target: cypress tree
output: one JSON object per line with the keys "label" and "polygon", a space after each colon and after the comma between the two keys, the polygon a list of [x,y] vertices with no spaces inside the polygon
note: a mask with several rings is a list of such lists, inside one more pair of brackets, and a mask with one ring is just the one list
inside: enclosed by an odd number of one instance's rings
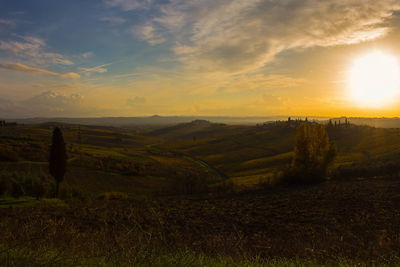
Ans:
{"label": "cypress tree", "polygon": [[67,159],[66,148],[63,136],[61,131],[57,126],[53,132],[51,148],[50,147],[49,165],[49,169],[50,173],[54,178],[56,182],[56,190],[55,194],[58,198],[59,188],[59,184],[63,179],[66,172],[66,167]]}

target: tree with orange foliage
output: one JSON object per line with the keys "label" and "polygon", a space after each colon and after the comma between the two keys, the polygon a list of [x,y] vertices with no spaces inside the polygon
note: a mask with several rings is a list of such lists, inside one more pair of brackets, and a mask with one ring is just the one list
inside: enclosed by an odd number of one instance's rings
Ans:
{"label": "tree with orange foliage", "polygon": [[335,158],[337,153],[335,144],[329,141],[329,138],[324,126],[319,124],[312,125],[308,123],[301,123],[296,131],[296,136],[294,150],[294,154],[290,169],[287,175],[287,182],[291,183],[306,184],[324,181],[326,178],[328,168]]}

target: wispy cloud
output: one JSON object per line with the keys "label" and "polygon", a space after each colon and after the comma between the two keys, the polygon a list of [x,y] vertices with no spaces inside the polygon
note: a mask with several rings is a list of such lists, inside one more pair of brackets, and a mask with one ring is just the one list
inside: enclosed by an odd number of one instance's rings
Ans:
{"label": "wispy cloud", "polygon": [[117,62],[112,62],[108,63],[93,67],[86,68],[84,67],[80,67],[79,70],[83,73],[87,75],[91,75],[93,73],[104,73],[108,71],[108,69],[104,67],[106,67],[110,65],[114,64],[121,61],[115,61]]}
{"label": "wispy cloud", "polygon": [[[348,45],[375,39],[383,36],[390,31],[389,19],[395,11],[400,10],[400,2],[392,0],[383,0],[378,2],[370,0],[332,0],[322,1],[316,0],[302,1],[294,0],[276,1],[250,0],[246,1],[238,0],[199,0],[195,1],[175,0],[163,5],[157,5],[159,16],[153,17],[144,23],[142,27],[135,28],[138,36],[153,45],[169,40],[173,45],[172,49],[180,60],[192,69],[207,71],[221,71],[235,73],[250,71],[258,68],[273,60],[278,53],[290,49],[302,49],[318,46],[325,46]],[[120,0],[119,4],[123,9],[123,4],[136,2]]]}
{"label": "wispy cloud", "polygon": [[151,24],[147,24],[147,25],[134,26],[132,29],[132,33],[137,37],[142,40],[144,40],[151,44],[151,45],[155,45],[160,44],[166,41],[166,39],[159,31],[155,26]]}
{"label": "wispy cloud", "polygon": [[106,68],[100,67],[94,67],[92,68],[79,68],[79,70],[87,74],[96,73],[104,73],[108,71]]}
{"label": "wispy cloud", "polygon": [[60,114],[73,114],[81,109],[81,103],[84,97],[80,94],[77,93],[67,94],[57,91],[49,90],[34,96],[24,101],[25,106],[32,107],[36,107],[31,111],[33,115],[40,114],[50,114],[46,116],[54,116]]}
{"label": "wispy cloud", "polygon": [[82,58],[87,59],[94,56],[94,53],[89,51],[90,52],[85,52],[80,55]]}
{"label": "wispy cloud", "polygon": [[0,63],[0,68],[3,69],[16,71],[32,73],[40,74],[45,75],[55,76],[63,78],[69,78],[76,79],[80,78],[80,75],[76,73],[72,72],[67,73],[63,74],[58,73],[39,68],[31,67],[28,66],[23,64],[17,63]]}
{"label": "wispy cloud", "polygon": [[222,92],[228,92],[232,93],[236,92],[251,91],[266,92],[276,89],[284,89],[293,88],[306,85],[310,82],[302,78],[297,78],[284,75],[270,74],[271,75],[255,74],[250,75],[246,74],[242,75],[227,75],[221,79],[214,80],[213,83],[218,85],[217,91]]}
{"label": "wispy cloud", "polygon": [[3,50],[25,61],[29,61],[33,64],[53,64],[70,65],[74,64],[72,61],[66,58],[62,55],[57,53],[47,52],[45,50],[46,44],[44,40],[37,37],[29,36],[19,36],[22,41],[0,41],[0,50]]}

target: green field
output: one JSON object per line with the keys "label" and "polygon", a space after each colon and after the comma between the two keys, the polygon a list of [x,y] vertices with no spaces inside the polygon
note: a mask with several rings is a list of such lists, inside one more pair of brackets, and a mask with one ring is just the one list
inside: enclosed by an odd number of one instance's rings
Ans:
{"label": "green field", "polygon": [[[195,176],[203,177],[209,183],[219,183],[223,180],[229,180],[241,186],[253,186],[285,168],[291,161],[294,142],[295,128],[273,124],[261,126],[232,126],[201,121],[139,133],[120,128],[68,125],[61,125],[66,140],[69,158],[69,164],[65,184],[80,187],[82,191],[94,195],[107,191],[123,191],[132,196],[141,197],[166,191],[178,181]],[[400,129],[384,129],[359,126],[328,128],[329,136],[338,146],[338,156],[332,168],[333,170],[343,166],[368,162],[397,162],[397,156],[400,152]],[[22,125],[0,128],[0,146],[5,157],[0,163],[0,171],[13,171],[47,175],[47,157],[51,130],[56,124],[47,123],[40,125]]]}

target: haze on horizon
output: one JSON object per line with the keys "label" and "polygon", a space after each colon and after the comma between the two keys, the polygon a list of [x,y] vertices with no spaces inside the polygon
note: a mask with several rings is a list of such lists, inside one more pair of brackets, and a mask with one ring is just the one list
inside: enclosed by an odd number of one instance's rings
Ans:
{"label": "haze on horizon", "polygon": [[369,0],[310,0],[306,1],[290,0],[223,0],[211,1],[167,0],[39,1],[1,1],[0,6],[0,117],[8,118],[27,117],[64,117],[174,115],[217,116],[259,116],[288,115],[394,117],[400,114],[400,96],[394,95],[386,105],[359,106],[349,95],[349,73],[354,62],[365,54],[381,51],[397,62],[400,56],[400,2],[392,0],[373,1]]}

